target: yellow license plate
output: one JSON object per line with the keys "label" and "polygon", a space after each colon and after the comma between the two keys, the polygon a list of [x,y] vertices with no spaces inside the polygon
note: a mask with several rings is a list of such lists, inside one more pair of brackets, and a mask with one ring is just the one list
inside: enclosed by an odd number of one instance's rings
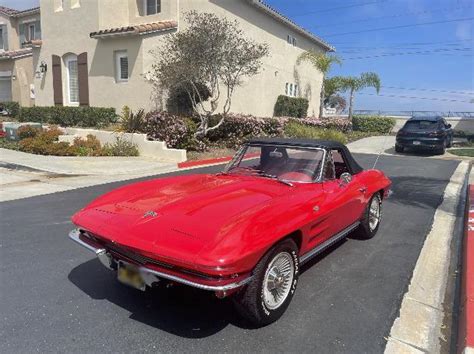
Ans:
{"label": "yellow license plate", "polygon": [[119,281],[125,284],[140,290],[145,291],[146,285],[137,268],[131,265],[122,263],[120,262],[118,266],[117,277]]}

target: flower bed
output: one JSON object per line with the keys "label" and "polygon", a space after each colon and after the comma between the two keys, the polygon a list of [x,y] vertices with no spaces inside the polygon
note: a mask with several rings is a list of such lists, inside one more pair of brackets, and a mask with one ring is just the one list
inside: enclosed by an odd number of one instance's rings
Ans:
{"label": "flower bed", "polygon": [[17,149],[24,152],[43,155],[66,156],[138,156],[139,152],[136,145],[118,137],[114,143],[101,145],[100,141],[93,135],[88,135],[84,138],[78,137],[74,138],[73,142],[59,141],[59,137],[65,134],[63,130],[57,127],[51,127],[47,129],[40,129],[26,125],[19,128],[17,134],[19,139],[19,143],[10,143],[3,138],[2,147]]}

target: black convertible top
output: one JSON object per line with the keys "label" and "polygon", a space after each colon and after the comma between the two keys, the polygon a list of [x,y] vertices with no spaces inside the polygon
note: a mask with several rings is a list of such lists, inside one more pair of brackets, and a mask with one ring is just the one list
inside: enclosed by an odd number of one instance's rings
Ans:
{"label": "black convertible top", "polygon": [[307,139],[281,138],[255,138],[248,141],[247,143],[253,145],[259,145],[263,144],[272,145],[282,145],[300,147],[307,147],[337,150],[343,155],[346,162],[350,170],[351,174],[356,174],[362,171],[363,169],[355,160],[348,149],[344,144],[335,141],[329,140]]}

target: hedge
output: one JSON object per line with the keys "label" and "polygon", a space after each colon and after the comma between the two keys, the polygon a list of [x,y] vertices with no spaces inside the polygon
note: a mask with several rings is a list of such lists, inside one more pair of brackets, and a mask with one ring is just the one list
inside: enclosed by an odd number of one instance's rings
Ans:
{"label": "hedge", "polygon": [[274,109],[274,116],[279,117],[288,117],[303,118],[307,116],[307,112],[308,110],[309,104],[308,100],[304,98],[300,98],[290,97],[284,95],[280,95],[277,99]]}
{"label": "hedge", "polygon": [[69,127],[75,126],[80,127],[91,127],[100,128],[105,127],[117,121],[117,116],[114,108],[88,107],[74,107],[53,106],[49,107],[21,107],[19,119],[22,122],[36,122],[52,124]]}
{"label": "hedge", "polygon": [[0,103],[0,111],[7,111],[9,114],[9,116],[17,118],[19,116],[20,112],[20,106],[18,102],[10,101],[6,101],[8,102],[4,102]]}
{"label": "hedge", "polygon": [[292,119],[288,121],[284,128],[285,136],[291,137],[311,139],[333,140],[344,144],[347,143],[347,138],[343,132],[333,129],[329,129],[319,128],[315,126],[308,125],[300,121]]}
{"label": "hedge", "polygon": [[395,119],[393,118],[377,116],[353,116],[352,122],[352,126],[354,131],[368,132],[387,133],[392,130],[396,123]]}

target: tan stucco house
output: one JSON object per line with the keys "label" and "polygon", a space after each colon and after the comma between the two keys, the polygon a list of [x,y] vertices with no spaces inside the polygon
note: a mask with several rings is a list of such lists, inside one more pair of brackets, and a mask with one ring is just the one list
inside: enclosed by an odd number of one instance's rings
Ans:
{"label": "tan stucco house", "polygon": [[298,55],[308,49],[324,52],[334,50],[331,46],[311,33],[298,26],[260,0],[40,0],[43,39],[42,45],[33,49],[34,71],[40,72],[39,66],[47,65],[47,71],[35,77],[36,105],[45,106],[54,105],[115,107],[119,111],[125,104],[134,109],[143,108],[147,110],[164,108],[166,95],[153,89],[148,74],[155,58],[150,52],[158,48],[165,37],[186,27],[183,14],[189,11],[210,12],[233,19],[237,19],[249,37],[269,44],[271,55],[265,59],[262,73],[246,81],[235,91],[231,111],[254,114],[260,116],[271,116],[278,95],[300,96],[308,98],[310,102],[309,114],[317,114],[322,75],[307,63],[297,64]]}
{"label": "tan stucco house", "polygon": [[16,101],[25,106],[31,106],[34,102],[35,93],[34,89],[33,52],[32,46],[41,46],[41,39],[40,8],[36,8],[20,11],[0,6],[0,102],[9,101]]}

